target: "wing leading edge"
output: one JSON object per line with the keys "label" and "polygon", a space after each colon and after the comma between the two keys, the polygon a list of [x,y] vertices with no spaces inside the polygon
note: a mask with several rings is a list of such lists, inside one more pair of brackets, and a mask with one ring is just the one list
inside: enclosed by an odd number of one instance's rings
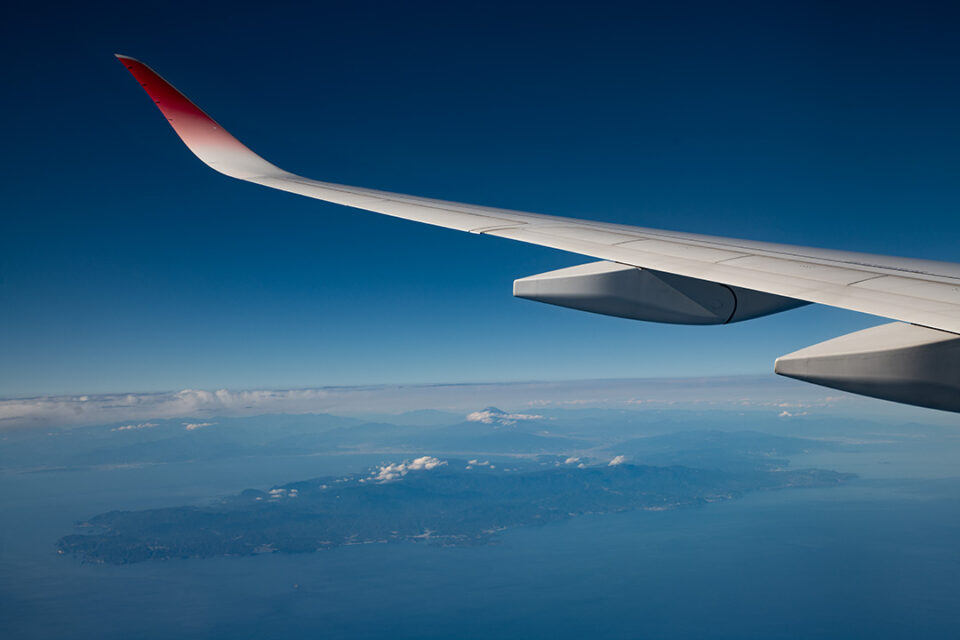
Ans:
{"label": "wing leading edge", "polygon": [[[876,315],[952,334],[960,334],[960,264],[874,255],[742,240],[574,219],[431,199],[312,180],[283,170],[254,153],[148,66],[132,58],[118,54],[119,59],[151,97],[180,138],[199,159],[218,172],[245,181],[333,203],[456,230],[505,238],[571,252],[612,263],[724,286],[735,293],[734,307],[745,291],[757,301],[757,296],[770,295],[759,303],[770,313],[808,303],[818,303]],[[829,384],[821,374],[815,382],[844,389],[841,384]],[[960,385],[955,408],[939,406],[960,412]],[[804,380],[803,375],[778,371]]]}

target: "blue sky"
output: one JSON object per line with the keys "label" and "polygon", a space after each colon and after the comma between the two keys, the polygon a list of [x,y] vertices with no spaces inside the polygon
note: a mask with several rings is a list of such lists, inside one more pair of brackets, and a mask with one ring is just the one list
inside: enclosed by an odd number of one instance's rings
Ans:
{"label": "blue sky", "polygon": [[474,203],[721,235],[956,261],[960,203],[960,47],[958,14],[948,3],[653,3],[605,4],[315,3],[235,3],[178,8],[170,3],[3,9],[0,44],[5,87],[0,258],[0,396],[209,388],[265,388],[360,384],[684,376],[770,372],[775,356],[880,321],[875,318],[817,306],[730,327],[673,327],[596,316],[511,298],[512,279],[586,261],[578,256],[386,218],[258,188],[212,173],[187,152],[112,53],[126,53],[146,61],[258,152],[283,167],[318,179]]}

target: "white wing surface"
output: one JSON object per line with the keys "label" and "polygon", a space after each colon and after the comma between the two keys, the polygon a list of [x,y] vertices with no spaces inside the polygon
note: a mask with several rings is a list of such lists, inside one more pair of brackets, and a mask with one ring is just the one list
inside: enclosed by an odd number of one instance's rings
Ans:
{"label": "white wing surface", "polygon": [[[123,55],[118,58],[140,83],[189,149],[202,161],[220,173],[246,181],[324,201],[457,230],[500,237],[563,250],[622,265],[723,285],[735,292],[733,307],[744,291],[788,298],[793,304],[782,304],[783,310],[804,302],[823,304],[876,315],[953,334],[960,333],[960,264],[792,246],[661,230],[484,207],[323,182],[294,175],[271,164],[246,147],[145,64]],[[807,376],[822,385],[844,387]],[[954,391],[955,401],[960,411],[960,392]],[[589,306],[569,304],[574,307],[595,310]]]}

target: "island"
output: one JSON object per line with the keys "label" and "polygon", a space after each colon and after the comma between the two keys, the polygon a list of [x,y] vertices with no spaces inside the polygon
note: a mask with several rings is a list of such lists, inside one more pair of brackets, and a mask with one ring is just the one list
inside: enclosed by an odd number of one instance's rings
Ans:
{"label": "island", "polygon": [[204,506],[188,506],[132,511],[110,511],[78,524],[83,532],[62,537],[57,544],[58,551],[86,562],[123,564],[154,560],[251,555],[269,553],[303,553],[356,544],[414,542],[451,546],[486,544],[507,528],[546,524],[584,515],[639,510],[668,510],[736,499],[749,492],[835,485],[855,477],[851,474],[819,469],[783,470],[762,467],[734,470],[630,464],[619,458],[589,465],[575,459],[505,467],[482,460],[461,460],[422,456],[415,459],[383,465],[362,474],[319,478],[277,486],[267,490],[251,489]]}

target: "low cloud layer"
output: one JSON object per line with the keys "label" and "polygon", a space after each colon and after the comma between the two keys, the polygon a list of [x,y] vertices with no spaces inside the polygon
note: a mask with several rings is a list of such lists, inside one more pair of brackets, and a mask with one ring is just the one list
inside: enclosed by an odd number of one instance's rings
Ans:
{"label": "low cloud layer", "polygon": [[[52,426],[105,423],[117,421],[174,418],[193,416],[230,416],[253,415],[273,412],[306,413],[322,411],[332,392],[322,389],[266,391],[211,391],[186,389],[174,393],[65,396],[0,400],[0,427],[13,426]],[[155,425],[146,421],[139,424],[124,425],[116,430],[140,429]],[[200,420],[184,424],[188,431],[211,424]]]}
{"label": "low cloud layer", "polygon": [[[281,413],[331,413],[341,415],[391,414],[427,408],[460,413],[493,403],[515,408],[510,412],[492,408],[470,413],[466,419],[480,423],[504,425],[543,418],[542,414],[553,408],[659,409],[734,410],[773,410],[798,415],[821,408],[844,409],[863,417],[879,404],[769,375],[724,378],[607,380],[497,384],[422,385],[238,391],[186,389],[174,392],[55,396],[0,399],[0,428],[23,427],[56,427],[89,424],[117,424],[118,431],[148,428],[155,420],[183,418],[191,425],[214,421],[210,418]],[[887,405],[884,413],[919,411]]]}

